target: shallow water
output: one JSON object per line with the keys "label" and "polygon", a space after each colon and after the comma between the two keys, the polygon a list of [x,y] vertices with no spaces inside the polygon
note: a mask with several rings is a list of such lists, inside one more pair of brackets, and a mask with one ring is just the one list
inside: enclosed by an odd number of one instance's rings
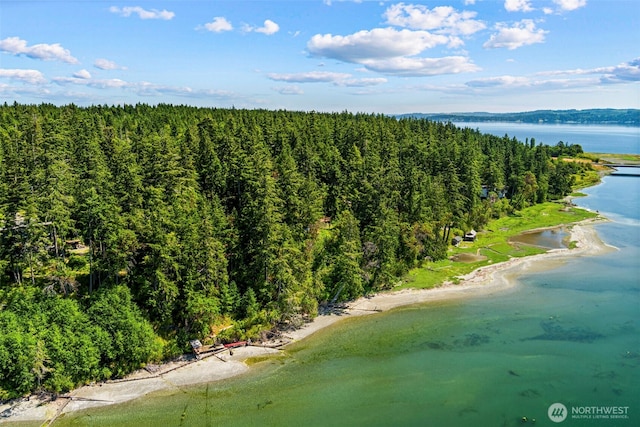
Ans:
{"label": "shallow water", "polygon": [[361,425],[508,426],[522,425],[521,418],[536,419],[538,425],[552,425],[546,411],[552,403],[561,402],[568,408],[627,406],[627,419],[567,419],[562,425],[611,426],[640,424],[640,299],[637,200],[618,209],[612,200],[637,189],[640,179],[631,182],[612,176],[590,191],[591,195],[583,201],[596,209],[606,207],[615,211],[619,220],[596,226],[603,239],[621,249],[602,256],[576,258],[551,271],[524,276],[515,288],[490,296],[402,308],[390,312],[348,320],[316,334],[288,349],[286,356],[254,366],[249,374],[230,380],[153,395],[115,408],[108,407],[62,417],[59,425],[171,425],[292,426]]}
{"label": "shallow water", "polygon": [[561,249],[567,247],[564,241],[568,236],[567,231],[561,228],[552,229],[533,232],[523,233],[510,239],[511,242],[535,246],[547,249]]}

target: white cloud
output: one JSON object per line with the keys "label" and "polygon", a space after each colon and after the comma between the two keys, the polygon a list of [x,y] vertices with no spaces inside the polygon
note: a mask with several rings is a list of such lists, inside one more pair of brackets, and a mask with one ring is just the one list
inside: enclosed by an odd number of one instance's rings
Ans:
{"label": "white cloud", "polygon": [[531,84],[531,80],[527,77],[515,76],[498,76],[486,78],[473,80],[466,83],[467,86],[476,88],[505,87],[518,87],[527,86]]}
{"label": "white cloud", "polygon": [[534,10],[530,3],[530,0],[505,0],[504,5],[505,9],[510,12],[529,12]]}
{"label": "white cloud", "polygon": [[474,5],[476,1],[477,0],[464,0],[464,5]]}
{"label": "white cloud", "polygon": [[610,77],[617,80],[626,81],[640,81],[640,58],[636,58],[636,59],[620,65],[611,68],[607,70]]}
{"label": "white cloud", "polygon": [[48,60],[56,60],[68,63],[75,64],[79,62],[77,59],[72,56],[69,50],[65,49],[59,44],[39,44],[28,46],[27,41],[23,40],[18,37],[8,37],[0,41],[0,51],[16,55],[24,55],[33,59]]}
{"label": "white cloud", "polygon": [[60,85],[65,85],[70,84],[81,85],[94,88],[101,89],[132,88],[135,85],[120,79],[89,79],[73,76],[75,77],[58,77],[51,79],[56,83]]}
{"label": "white cloud", "polygon": [[127,68],[122,66],[121,66],[114,62],[106,59],[97,59],[94,63],[94,67],[104,70],[124,70]]}
{"label": "white cloud", "polygon": [[602,81],[608,83],[619,83],[640,81],[640,58],[636,58],[631,61],[614,66],[593,68],[594,69],[583,69],[557,70],[537,73],[536,76],[562,76],[585,75],[600,75]]}
{"label": "white cloud", "polygon": [[268,78],[275,81],[282,81],[290,83],[331,83],[336,86],[351,87],[361,87],[372,86],[382,84],[387,82],[387,78],[354,78],[351,74],[345,73],[328,72],[322,71],[313,71],[302,73],[287,73],[283,74],[277,73],[272,73],[267,75]]}
{"label": "white cloud", "polygon": [[268,78],[275,81],[282,81],[292,83],[305,83],[328,82],[333,82],[350,78],[352,74],[344,73],[327,72],[319,71],[311,71],[313,72],[299,73],[286,73],[288,74],[272,73],[267,75]]}
{"label": "white cloud", "polygon": [[[525,90],[542,91],[571,90],[590,90],[607,85],[626,84],[640,82],[640,57],[628,62],[613,66],[584,69],[554,70],[536,73],[530,76],[517,76],[507,75],[484,78],[468,81],[464,86],[475,93],[502,94],[507,90],[518,90],[523,94]],[[456,91],[463,92],[459,88],[455,88]],[[450,86],[448,89],[455,90]]]}
{"label": "white cloud", "polygon": [[370,60],[362,63],[367,69],[386,74],[406,76],[432,76],[446,74],[454,74],[466,72],[475,72],[481,69],[466,57],[460,56],[449,56],[451,57],[433,58],[423,58],[401,57],[378,60]]}
{"label": "white cloud", "polygon": [[397,30],[392,28],[377,28],[369,31],[365,30],[346,36],[334,36],[330,34],[320,35],[314,35],[307,44],[307,48],[312,55],[336,59],[353,63],[361,63],[365,60],[388,58],[418,54],[426,49],[432,48],[438,45],[443,45],[449,42],[449,37],[442,35],[437,35],[424,31]]}
{"label": "white cloud", "polygon": [[137,14],[139,18],[144,20],[151,19],[170,20],[174,18],[175,14],[176,13],[165,10],[160,11],[155,9],[147,10],[142,8],[138,6],[134,7],[127,7],[119,8],[115,6],[111,6],[109,10],[110,12],[118,14],[124,17],[128,17],[133,14]]}
{"label": "white cloud", "polygon": [[544,91],[551,91],[588,88],[590,89],[602,83],[598,78],[565,78],[539,79],[523,76],[500,76],[482,79],[473,80],[466,83],[466,87],[477,91],[481,91],[487,93],[503,93],[507,90],[514,90],[523,91],[527,90]]}
{"label": "white cloud", "polygon": [[439,6],[432,9],[422,5],[409,5],[401,3],[390,6],[384,14],[388,24],[419,30],[433,30],[438,33],[443,34],[450,34],[471,35],[487,27],[482,21],[475,20],[477,13],[469,11],[459,12],[452,7],[448,6]]}
{"label": "white cloud", "polygon": [[415,57],[426,50],[442,44],[451,47],[461,46],[459,38],[436,34],[425,31],[399,30],[390,28],[379,28],[368,31],[362,31],[346,36],[334,36],[330,34],[313,36],[307,45],[308,50],[312,55],[331,58],[351,63],[361,64],[368,70],[392,75],[415,76],[430,76],[434,75],[476,71],[480,69],[465,56],[452,56],[440,58],[433,58]]}
{"label": "white cloud", "polygon": [[200,98],[207,99],[211,98],[224,99],[229,99],[237,97],[235,94],[229,91],[210,89],[193,89],[189,87],[173,86],[161,85],[143,81],[139,82],[130,82],[119,79],[89,79],[74,77],[58,77],[51,80],[55,83],[61,86],[70,86],[68,85],[81,86],[101,90],[111,90],[118,89],[132,92],[139,96],[148,96],[171,95],[194,98]]}
{"label": "white cloud", "polygon": [[0,69],[0,78],[4,78],[21,81],[25,83],[34,84],[38,84],[45,83],[46,81],[45,77],[40,71],[28,69]]}
{"label": "white cloud", "polygon": [[271,88],[275,91],[283,95],[300,95],[304,94],[304,92],[299,86],[295,85],[286,85],[288,86],[277,87]]}
{"label": "white cloud", "polygon": [[233,30],[233,26],[226,18],[222,17],[214,17],[213,21],[208,23],[204,24],[203,28],[210,32],[221,33],[219,32],[229,31]]}
{"label": "white cloud", "polygon": [[533,20],[524,19],[510,27],[503,23],[496,24],[497,33],[493,34],[488,41],[484,43],[483,47],[488,48],[505,48],[512,50],[527,45],[543,42],[548,31],[537,29]]}
{"label": "white cloud", "polygon": [[267,35],[271,35],[277,33],[280,29],[278,24],[268,19],[264,21],[263,27],[261,27],[253,29],[253,31]]}
{"label": "white cloud", "polygon": [[375,86],[386,83],[388,80],[385,78],[351,78],[353,79],[348,79],[334,83],[338,86],[355,87],[366,87]]}
{"label": "white cloud", "polygon": [[91,78],[91,74],[86,69],[82,69],[73,74],[74,77],[84,79],[89,79]]}
{"label": "white cloud", "polygon": [[572,11],[582,7],[586,6],[587,2],[587,0],[553,0],[554,3],[563,11]]}

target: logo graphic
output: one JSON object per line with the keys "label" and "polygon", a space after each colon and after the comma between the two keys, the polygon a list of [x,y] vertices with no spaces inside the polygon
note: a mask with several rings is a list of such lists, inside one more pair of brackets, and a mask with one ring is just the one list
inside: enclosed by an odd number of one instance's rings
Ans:
{"label": "logo graphic", "polygon": [[553,403],[548,409],[548,416],[550,420],[556,423],[559,423],[563,421],[567,418],[568,412],[566,406],[561,403]]}

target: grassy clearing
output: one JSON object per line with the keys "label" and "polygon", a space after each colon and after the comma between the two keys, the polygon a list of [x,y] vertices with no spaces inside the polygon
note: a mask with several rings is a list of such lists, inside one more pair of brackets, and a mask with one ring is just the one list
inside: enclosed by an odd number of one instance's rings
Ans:
{"label": "grassy clearing", "polygon": [[586,153],[590,158],[612,163],[627,163],[634,164],[640,163],[640,154],[621,154],[599,153]]}
{"label": "grassy clearing", "polygon": [[580,189],[592,186],[597,184],[600,182],[601,176],[599,170],[595,169],[595,170],[584,171],[578,174],[574,175],[575,181],[574,188]]}
{"label": "grassy clearing", "polygon": [[587,195],[586,193],[578,192],[572,192],[570,195],[570,197],[586,197]]}
{"label": "grassy clearing", "polygon": [[[505,261],[512,257],[521,257],[543,253],[545,249],[524,245],[514,245],[509,242],[509,238],[529,230],[561,226],[596,217],[598,214],[576,208],[565,208],[563,204],[549,202],[527,208],[512,215],[491,221],[483,231],[479,232],[475,242],[464,242],[457,248],[450,248],[449,253],[450,257],[464,258],[469,262],[461,262],[448,259],[425,263],[423,267],[412,270],[407,276],[405,282],[396,289],[409,288],[416,288],[423,289],[436,287],[447,281],[458,283],[457,277],[467,274],[480,267]],[[459,256],[466,253],[464,257]]]}

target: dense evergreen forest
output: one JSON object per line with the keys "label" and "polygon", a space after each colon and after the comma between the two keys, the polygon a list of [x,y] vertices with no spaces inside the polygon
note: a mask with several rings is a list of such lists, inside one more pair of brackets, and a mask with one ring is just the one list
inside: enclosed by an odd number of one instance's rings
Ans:
{"label": "dense evergreen forest", "polygon": [[449,121],[461,123],[468,122],[516,122],[538,124],[596,124],[613,125],[640,126],[640,109],[596,109],[574,110],[539,110],[526,112],[506,113],[489,113],[483,112],[471,113],[407,114],[398,116],[402,118],[406,117],[423,118],[439,121]]}
{"label": "dense evergreen forest", "polygon": [[381,115],[197,108],[165,105],[90,106],[5,105],[0,106],[0,400],[39,390],[59,392],[87,382],[121,376],[148,362],[180,354],[193,338],[239,339],[258,336],[260,331],[315,315],[319,304],[346,300],[393,286],[410,268],[445,257],[451,236],[472,228],[481,229],[488,220],[569,192],[579,164],[555,160],[551,155],[552,147],[479,133],[472,129],[415,118],[399,119]]}

